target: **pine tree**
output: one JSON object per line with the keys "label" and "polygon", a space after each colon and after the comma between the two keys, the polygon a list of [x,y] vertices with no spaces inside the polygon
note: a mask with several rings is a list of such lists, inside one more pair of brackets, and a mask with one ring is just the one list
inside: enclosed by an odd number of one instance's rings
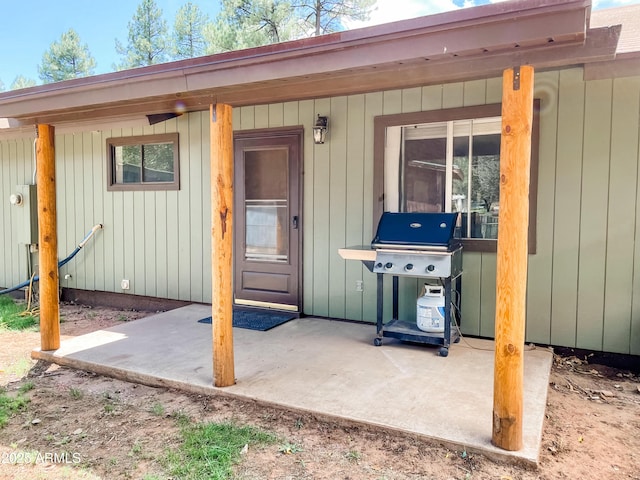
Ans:
{"label": "pine tree", "polygon": [[123,57],[121,64],[113,67],[118,70],[162,63],[168,60],[167,22],[162,17],[162,11],[156,4],[154,0],[143,0],[132,19],[128,24],[128,38],[127,45],[123,46],[116,38],[116,52]]}
{"label": "pine tree", "polygon": [[222,0],[222,9],[213,28],[207,29],[209,44],[208,53],[215,53],[275,43],[301,37],[302,32],[298,27],[298,23],[289,0]]}
{"label": "pine tree", "polygon": [[208,53],[233,50],[285,41],[344,30],[343,20],[364,20],[368,19],[375,0],[222,0],[222,9],[214,25],[205,31],[210,44]]}
{"label": "pine tree", "polygon": [[18,75],[11,84],[10,89],[14,90],[36,86],[37,82],[33,79],[28,78],[22,75]]}
{"label": "pine tree", "polygon": [[204,35],[204,30],[209,21],[208,16],[202,12],[198,6],[189,2],[180,8],[176,15],[173,34],[173,55],[175,59],[193,58],[204,55],[206,51],[207,42]]}
{"label": "pine tree", "polygon": [[49,50],[43,54],[42,62],[38,67],[38,74],[43,83],[49,83],[93,75],[96,64],[95,59],[92,57],[86,44],[82,45],[79,36],[73,29],[69,29],[66,33],[62,34],[60,41],[52,43]]}
{"label": "pine tree", "polygon": [[309,30],[313,31],[315,36],[334,32],[344,30],[343,20],[367,20],[375,3],[375,0],[292,0],[294,8]]}

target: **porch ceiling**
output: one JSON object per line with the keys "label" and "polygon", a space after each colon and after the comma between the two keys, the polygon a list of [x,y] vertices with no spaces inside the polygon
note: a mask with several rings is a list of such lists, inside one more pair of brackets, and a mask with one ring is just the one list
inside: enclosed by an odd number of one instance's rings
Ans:
{"label": "porch ceiling", "polygon": [[195,111],[207,109],[212,102],[239,106],[358,93],[495,76],[513,65],[531,64],[540,69],[606,61],[614,58],[620,32],[619,26],[589,29],[590,0],[515,0],[296,41],[61,82],[0,94],[0,117],[7,119],[0,128],[17,128],[43,123],[59,126],[82,123],[93,123],[174,111]]}

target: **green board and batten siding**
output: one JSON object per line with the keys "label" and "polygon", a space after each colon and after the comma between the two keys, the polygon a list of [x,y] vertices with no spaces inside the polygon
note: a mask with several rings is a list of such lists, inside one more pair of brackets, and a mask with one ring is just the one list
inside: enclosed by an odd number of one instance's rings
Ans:
{"label": "green board and batten siding", "polygon": [[[527,341],[640,355],[640,247],[634,240],[640,237],[639,156],[640,77],[583,82],[581,69],[536,73],[536,95],[541,101],[537,205],[537,252],[529,258]],[[107,131],[56,135],[60,258],[69,254],[95,222],[106,226],[62,272],[61,286],[120,292],[120,279],[130,279],[130,293],[201,302],[211,302],[210,255],[209,112],[193,113],[151,127],[117,128]],[[501,78],[323,99],[236,108],[232,114],[235,131],[299,125],[304,126],[303,207],[303,306],[305,314],[375,322],[375,276],[359,263],[343,261],[336,252],[339,247],[369,243],[377,220],[372,219],[373,151],[373,118],[378,115],[497,103],[502,100]],[[164,192],[106,192],[106,138],[170,132],[180,133],[181,190]],[[17,221],[16,210],[6,200],[17,184],[31,183],[33,172],[33,139],[0,140],[0,211],[1,285],[13,285],[25,279],[27,256],[11,226]],[[494,333],[496,254],[465,252],[464,257],[462,331],[467,334],[491,337]],[[421,281],[402,278],[401,313],[412,317]],[[329,136],[325,145],[314,145],[310,131],[317,114],[329,116]],[[358,280],[364,281],[364,292],[355,291]]]}

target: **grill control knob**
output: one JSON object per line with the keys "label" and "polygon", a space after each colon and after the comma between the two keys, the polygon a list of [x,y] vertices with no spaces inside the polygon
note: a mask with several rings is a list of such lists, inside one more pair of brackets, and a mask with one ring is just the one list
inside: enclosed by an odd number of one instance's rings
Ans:
{"label": "grill control knob", "polygon": [[384,265],[380,262],[376,264],[376,268],[382,268],[383,266]]}
{"label": "grill control knob", "polygon": [[405,271],[412,271],[414,267],[414,265],[410,263],[405,266]]}
{"label": "grill control knob", "polygon": [[385,264],[385,268],[387,269],[391,269],[393,266],[394,265],[390,262],[388,262]]}
{"label": "grill control knob", "polygon": [[427,266],[426,269],[427,272],[433,272],[435,269],[436,268],[435,265],[431,264]]}

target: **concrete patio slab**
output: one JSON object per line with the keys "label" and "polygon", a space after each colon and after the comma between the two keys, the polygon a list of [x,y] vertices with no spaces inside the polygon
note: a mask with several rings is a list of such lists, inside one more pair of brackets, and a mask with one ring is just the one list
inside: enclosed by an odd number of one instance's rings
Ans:
{"label": "concrete patio slab", "polygon": [[210,305],[191,305],[63,341],[60,349],[53,351],[33,351],[34,358],[148,385],[174,387],[197,393],[231,395],[294,409],[419,435],[453,447],[483,454],[492,458],[537,466],[542,433],[549,377],[553,356],[548,349],[532,349],[525,353],[523,450],[508,452],[491,445],[493,396],[493,342],[475,339],[465,340],[452,346],[447,358],[438,356],[436,347],[408,344],[387,338],[381,347],[374,347],[375,326],[313,318],[295,319],[266,332],[234,328],[235,385],[221,389],[212,386],[212,343],[211,326],[196,321],[211,314]]}

